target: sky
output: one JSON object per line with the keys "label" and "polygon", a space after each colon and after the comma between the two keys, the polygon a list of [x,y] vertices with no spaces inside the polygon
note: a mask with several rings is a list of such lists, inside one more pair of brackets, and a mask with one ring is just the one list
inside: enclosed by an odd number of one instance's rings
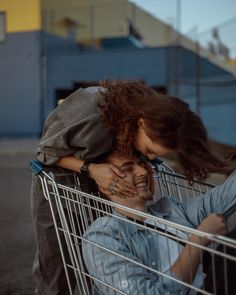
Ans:
{"label": "sky", "polygon": [[[134,3],[148,11],[150,13],[177,28],[178,27],[182,33],[186,34],[190,37],[196,39],[200,36],[206,38],[206,34],[210,34],[210,29],[216,26],[221,25],[222,30],[220,34],[224,43],[229,46],[234,56],[236,56],[236,0],[129,0],[129,1]],[[180,10],[179,25],[177,25],[177,1],[180,3]]]}
{"label": "sky", "polygon": [[[196,26],[200,32],[201,31],[208,29],[226,21],[236,16],[236,0],[178,0],[181,4],[181,31],[185,33],[190,31]],[[151,13],[156,16],[170,23],[176,24],[176,16],[177,0],[129,0],[144,8]]]}

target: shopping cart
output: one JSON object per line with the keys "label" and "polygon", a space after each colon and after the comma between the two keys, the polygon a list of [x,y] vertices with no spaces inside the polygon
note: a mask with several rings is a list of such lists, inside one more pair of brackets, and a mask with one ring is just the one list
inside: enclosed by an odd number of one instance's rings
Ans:
{"label": "shopping cart", "polygon": [[[50,207],[67,280],[70,294],[88,295],[93,294],[102,294],[106,295],[113,294],[138,294],[143,295],[154,294],[172,294],[171,292],[165,293],[164,289],[155,292],[141,289],[140,281],[135,281],[135,276],[130,278],[132,270],[148,274],[155,281],[162,286],[161,282],[175,285],[180,285],[183,291],[174,294],[217,294],[217,283],[219,279],[215,266],[221,267],[221,279],[223,286],[224,294],[229,294],[228,273],[227,264],[236,263],[236,240],[222,236],[210,234],[168,221],[162,218],[119,205],[101,197],[99,192],[84,192],[78,174],[66,171],[63,173],[57,174],[46,171],[41,163],[37,161],[31,161],[31,169],[40,178],[44,195]],[[123,228],[134,227],[145,236],[155,236],[164,244],[168,258],[159,266],[145,258],[139,258],[127,255],[127,249],[117,251],[117,243],[107,243],[105,235],[103,240],[91,238],[89,232],[91,225],[106,220],[111,220],[116,224],[122,224]],[[192,186],[185,177],[177,174],[165,164],[158,160],[153,162],[154,175],[156,190],[154,202],[161,198],[170,196],[175,197],[177,202],[182,202],[186,199],[202,196],[215,186],[208,183],[195,182]],[[191,264],[189,264],[189,272],[192,277],[191,283],[184,282],[167,270],[173,264],[170,244],[175,242],[175,250],[179,256],[185,245],[190,245],[198,249],[200,262],[197,274],[199,272],[198,283],[195,283],[196,275],[192,271]],[[210,290],[205,288],[203,273],[206,262],[211,269],[212,281],[212,286]],[[209,247],[191,243],[188,239],[192,235],[207,239],[211,242]],[[121,214],[116,213],[117,209],[148,219],[149,223],[140,223],[137,218],[133,219],[126,218]],[[231,208],[226,214],[230,221],[231,226],[236,224],[233,215],[235,208]],[[124,243],[122,235],[117,228],[115,240],[119,243]],[[97,269],[97,273],[90,269],[87,261],[88,255]],[[112,269],[105,268],[105,260],[113,260]],[[156,251],[159,258],[163,255],[158,247]],[[102,256],[104,260],[96,263],[93,261]],[[70,178],[70,185],[65,184],[65,178]],[[74,281],[76,281],[76,288],[74,289]],[[191,259],[191,250],[188,257]],[[100,226],[101,233],[104,228]],[[83,252],[87,250],[87,256]],[[116,275],[110,277],[111,273]],[[133,286],[129,285],[131,281]]]}

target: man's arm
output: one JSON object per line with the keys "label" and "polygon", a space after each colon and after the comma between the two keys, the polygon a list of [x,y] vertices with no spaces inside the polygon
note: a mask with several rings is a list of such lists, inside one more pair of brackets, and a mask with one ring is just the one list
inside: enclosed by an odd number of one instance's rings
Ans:
{"label": "man's arm", "polygon": [[[173,272],[185,282],[191,284],[194,277],[199,266],[201,259],[202,252],[200,248],[195,246],[198,245],[206,246],[209,244],[209,240],[196,235],[192,235],[189,241],[194,244],[194,245],[188,244],[184,248],[178,259],[171,268],[172,273]],[[213,213],[208,216],[198,227],[198,230],[212,234],[221,235],[225,235],[227,232],[227,228],[223,216]]]}
{"label": "man's arm", "polygon": [[[191,285],[200,263],[201,251],[197,245],[208,246],[209,240],[193,234],[190,239],[191,244],[186,245],[176,260],[163,275],[159,267],[155,268],[157,272],[149,270],[154,268],[148,262],[147,268],[144,267],[138,256],[134,254],[136,250],[132,250],[131,242],[128,237],[124,237],[120,232],[118,235],[119,228],[108,227],[104,226],[109,221],[105,219],[106,221],[101,220],[96,222],[95,226],[92,226],[84,236],[85,239],[82,244],[82,248],[84,260],[89,273],[98,279],[127,294],[132,295],[141,294],[145,295],[154,294],[152,295],[163,294],[184,294],[189,288],[181,284],[184,282]],[[214,234],[226,234],[226,226],[224,222],[224,218],[218,214],[212,214],[207,218],[198,226],[198,230]],[[99,283],[99,287],[103,290],[104,294],[110,295],[112,290]],[[155,245],[159,249],[155,255],[165,255],[166,251],[162,247]],[[157,261],[162,260],[157,256]],[[168,256],[165,258],[168,260]]]}

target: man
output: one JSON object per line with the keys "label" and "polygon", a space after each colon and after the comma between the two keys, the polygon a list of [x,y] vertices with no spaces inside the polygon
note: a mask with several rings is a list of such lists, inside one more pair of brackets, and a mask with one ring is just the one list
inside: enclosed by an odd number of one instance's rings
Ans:
{"label": "man", "polygon": [[[180,282],[183,282],[201,288],[204,278],[201,262],[201,250],[197,247],[187,243],[183,243],[183,240],[188,240],[193,243],[205,246],[209,245],[209,240],[195,235],[187,236],[185,231],[177,231],[172,228],[156,222],[151,218],[146,218],[119,206],[112,216],[108,215],[97,219],[89,228],[85,234],[82,248],[84,260],[89,273],[95,277],[95,293],[107,295],[112,294],[121,294],[117,291],[115,292],[112,288],[131,295],[140,294],[144,295],[151,294],[185,294],[191,290]],[[152,200],[151,183],[150,175],[138,158],[127,158],[115,152],[108,156],[107,162],[113,164],[126,175],[125,179],[136,188],[137,193],[134,198],[122,198],[116,195],[116,186],[111,192],[99,187],[103,197],[116,203],[175,223],[210,233],[223,235],[227,233],[227,228],[222,214],[236,203],[236,173],[232,174],[223,185],[218,186],[201,198],[194,198],[180,204],[170,197],[166,197],[151,205],[147,205],[147,202]],[[168,236],[157,234],[146,228],[154,226],[159,231],[166,231]],[[179,237],[181,241],[177,243]]]}

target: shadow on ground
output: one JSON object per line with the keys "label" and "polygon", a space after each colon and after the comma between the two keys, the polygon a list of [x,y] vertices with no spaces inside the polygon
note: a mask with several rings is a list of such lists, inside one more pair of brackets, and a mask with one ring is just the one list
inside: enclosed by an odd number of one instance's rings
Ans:
{"label": "shadow on ground", "polygon": [[8,154],[0,154],[0,204],[0,229],[1,233],[0,252],[0,295],[33,295],[33,283],[31,274],[32,270],[32,266],[35,249],[33,232],[30,209],[30,195],[31,173],[28,167],[29,160],[35,155],[32,154],[17,154],[12,153]]}

